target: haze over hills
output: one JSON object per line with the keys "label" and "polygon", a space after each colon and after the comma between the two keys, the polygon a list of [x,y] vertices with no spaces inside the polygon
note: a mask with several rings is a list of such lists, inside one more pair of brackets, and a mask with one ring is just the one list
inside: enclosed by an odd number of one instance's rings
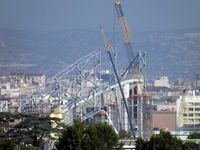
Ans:
{"label": "haze over hills", "polygon": [[[104,47],[100,33],[96,31],[78,30],[72,29],[74,30],[46,31],[34,31],[18,30],[0,29],[0,75],[5,75],[11,72],[30,72],[39,73],[43,72],[49,76],[53,75],[79,58],[95,50],[101,50],[105,54]],[[147,73],[149,77],[154,78],[158,77],[162,75],[166,75],[170,77],[170,79],[175,79],[179,77],[193,78],[195,74],[200,72],[200,29],[195,29],[193,30],[185,30],[173,32],[174,31],[158,32],[154,32],[138,33],[134,35],[133,45],[136,50],[147,51]],[[122,68],[126,65],[127,60],[126,53],[124,49],[120,33],[117,33],[116,39],[118,47],[118,59],[119,67]],[[113,39],[111,33],[107,35],[111,42]]]}

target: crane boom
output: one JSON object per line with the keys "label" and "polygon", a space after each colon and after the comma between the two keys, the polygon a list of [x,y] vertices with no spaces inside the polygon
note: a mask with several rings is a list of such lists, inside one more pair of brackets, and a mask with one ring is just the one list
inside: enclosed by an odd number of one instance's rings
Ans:
{"label": "crane boom", "polygon": [[119,21],[119,25],[121,29],[123,35],[123,39],[125,47],[125,49],[127,50],[128,60],[129,58],[129,62],[130,64],[133,60],[134,58],[134,52],[131,42],[131,38],[127,22],[126,21],[124,14],[122,9],[120,0],[115,0],[115,7],[117,15]]}
{"label": "crane boom", "polygon": [[135,139],[135,135],[133,125],[131,119],[130,113],[129,110],[125,97],[122,87],[118,74],[116,69],[115,64],[113,60],[112,53],[111,55],[112,49],[109,43],[106,38],[105,33],[102,26],[100,26],[100,30],[105,44],[105,48],[106,48],[109,55],[110,60],[115,74],[117,81],[117,82],[119,86],[120,91],[122,98],[123,101],[125,106],[125,109],[127,113],[128,118],[131,131],[134,139]]}
{"label": "crane boom", "polygon": [[112,49],[107,39],[104,31],[102,26],[100,26],[100,29],[102,37],[104,42],[104,47],[105,45],[106,50],[111,52],[112,50]]}

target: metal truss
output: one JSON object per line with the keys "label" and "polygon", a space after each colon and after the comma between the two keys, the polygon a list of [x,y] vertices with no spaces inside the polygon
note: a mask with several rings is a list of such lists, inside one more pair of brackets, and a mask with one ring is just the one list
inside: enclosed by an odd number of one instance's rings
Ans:
{"label": "metal truss", "polygon": [[[121,130],[126,128],[127,117],[123,111],[124,107],[122,103],[122,98],[120,94],[119,87],[116,83],[112,82],[106,81],[102,78],[101,70],[103,65],[105,65],[104,61],[102,62],[101,52],[93,52],[75,62],[58,73],[47,81],[45,86],[41,88],[35,89],[32,91],[26,97],[18,99],[21,103],[21,107],[22,111],[26,112],[28,111],[42,113],[42,112],[51,113],[54,107],[60,106],[64,117],[64,123],[68,125],[73,123],[74,119],[79,118],[86,123],[92,123],[101,121],[110,123],[117,132],[121,131]],[[134,82],[127,80],[121,82],[123,88],[125,88],[126,84],[130,84]],[[110,78],[114,78],[114,76],[110,75]]]}
{"label": "metal truss", "polygon": [[[64,115],[64,119],[66,124],[71,124],[75,118],[79,117],[84,121],[93,120],[94,122],[100,112],[107,109],[107,105],[110,99],[110,85],[101,79],[101,56],[100,52],[93,52],[80,59],[71,65],[67,67],[48,80],[45,86],[41,88],[35,89],[32,91],[25,97],[20,99],[22,111],[26,111],[43,112],[45,108],[47,112],[51,112],[53,107],[60,106]],[[105,120],[109,118],[105,117]]]}

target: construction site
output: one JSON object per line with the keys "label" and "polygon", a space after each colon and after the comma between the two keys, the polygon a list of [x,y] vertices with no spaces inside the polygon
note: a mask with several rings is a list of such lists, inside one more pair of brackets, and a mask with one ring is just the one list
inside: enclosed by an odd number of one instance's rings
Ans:
{"label": "construction site", "polygon": [[[137,50],[133,49],[130,34],[120,0],[115,0],[114,4],[122,36],[122,40],[124,44],[124,53],[127,53],[128,64],[122,73],[117,68],[115,53],[115,49],[113,49],[108,40],[104,31],[103,26],[100,26],[100,33],[105,45],[105,50],[101,51],[95,51],[83,57],[59,72],[47,80],[45,85],[39,88],[30,91],[28,95],[24,97],[20,97],[18,100],[21,111],[22,112],[52,113],[54,108],[58,108],[61,110],[58,113],[62,114],[64,123],[67,125],[73,124],[74,119],[80,118],[84,123],[89,124],[97,122],[108,122],[114,129],[118,133],[123,130],[131,132],[131,138],[141,137],[146,139],[151,136],[152,128],[152,101],[151,96],[145,93],[146,65],[146,54]],[[106,64],[104,54],[109,61],[110,69],[105,71]]]}

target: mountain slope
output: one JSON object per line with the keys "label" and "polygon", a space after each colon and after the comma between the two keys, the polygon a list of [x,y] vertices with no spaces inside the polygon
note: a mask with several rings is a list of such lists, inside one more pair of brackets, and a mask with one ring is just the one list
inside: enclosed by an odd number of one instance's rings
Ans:
{"label": "mountain slope", "polygon": [[[44,31],[30,31],[16,30],[0,29],[0,74],[5,75],[11,72],[42,72],[52,76],[65,67],[74,62],[74,61],[92,51],[101,49],[104,53],[103,43],[99,32],[80,30],[74,30],[54,31],[50,32]],[[193,77],[195,73],[200,72],[200,30],[195,30],[189,31],[172,32],[168,31],[164,32],[157,32],[139,33],[134,35],[133,45],[135,50],[146,51],[147,55],[147,73],[152,79],[161,75],[166,75],[173,79],[182,76]],[[117,41],[118,51],[117,49],[119,67],[127,66],[127,59],[121,38],[121,34],[117,34],[116,40]],[[113,40],[112,35],[108,34],[109,39]]]}

